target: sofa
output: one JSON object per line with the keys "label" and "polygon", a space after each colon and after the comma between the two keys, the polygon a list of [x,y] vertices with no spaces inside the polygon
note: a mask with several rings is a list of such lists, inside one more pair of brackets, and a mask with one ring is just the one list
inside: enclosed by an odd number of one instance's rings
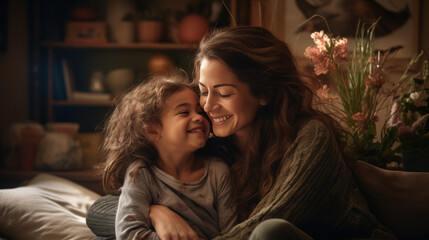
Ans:
{"label": "sofa", "polygon": [[429,239],[429,172],[412,172],[388,170],[377,167],[362,161],[356,161],[352,168],[354,174],[357,182],[371,210],[383,225],[390,229],[399,239]]}
{"label": "sofa", "polygon": [[[88,210],[91,205],[100,195],[80,185],[66,179],[48,174],[39,174],[24,186],[10,189],[0,189],[0,239],[18,240],[23,239],[90,239],[95,237],[86,225],[85,218]],[[382,169],[358,160],[352,167],[357,182],[368,203],[369,207],[382,223],[391,230],[400,239],[429,239],[429,173],[395,171]]]}

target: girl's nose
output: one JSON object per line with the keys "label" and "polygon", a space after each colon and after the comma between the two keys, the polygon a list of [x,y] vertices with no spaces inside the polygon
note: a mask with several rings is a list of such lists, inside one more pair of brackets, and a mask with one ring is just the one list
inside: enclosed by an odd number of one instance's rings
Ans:
{"label": "girl's nose", "polygon": [[192,118],[193,121],[197,122],[201,122],[203,121],[204,117],[201,113],[197,112],[196,111]]}

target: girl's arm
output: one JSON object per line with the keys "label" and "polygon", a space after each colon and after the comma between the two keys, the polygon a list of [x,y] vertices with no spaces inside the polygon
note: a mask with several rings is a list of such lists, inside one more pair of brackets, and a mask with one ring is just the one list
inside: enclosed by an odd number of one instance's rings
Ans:
{"label": "girl's arm", "polygon": [[[320,221],[322,217],[327,217],[321,221],[331,226],[341,223],[344,219],[342,218],[346,213],[338,211],[343,211],[347,208],[341,205],[341,199],[345,198],[348,189],[347,172],[344,168],[346,167],[342,160],[337,144],[332,140],[331,135],[327,128],[320,121],[310,121],[299,133],[296,140],[292,145],[286,155],[281,165],[281,169],[271,190],[258,204],[248,219],[237,225],[226,234],[215,239],[219,240],[222,239],[247,240],[255,227],[264,220],[271,218],[283,218],[297,225],[316,219]],[[336,209],[328,214],[324,214],[324,210],[331,211],[334,204]]]}
{"label": "girl's arm", "polygon": [[183,218],[171,210],[167,207],[160,205],[150,205],[150,218],[153,227],[161,240],[171,240],[175,239],[194,240],[200,240],[197,234]]}
{"label": "girl's arm", "polygon": [[[159,239],[155,231],[152,230],[149,215],[149,205],[151,201],[150,192],[147,186],[150,184],[144,184],[143,181],[138,181],[134,182],[130,179],[128,170],[126,176],[119,199],[118,208],[115,223],[115,231],[117,240],[124,239],[142,239],[157,240]],[[144,173],[139,172],[136,179],[144,179]]]}

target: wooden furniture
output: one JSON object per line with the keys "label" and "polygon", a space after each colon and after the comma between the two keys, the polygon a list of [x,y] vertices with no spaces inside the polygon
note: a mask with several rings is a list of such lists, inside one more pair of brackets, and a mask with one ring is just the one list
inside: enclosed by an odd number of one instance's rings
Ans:
{"label": "wooden furniture", "polygon": [[92,132],[96,131],[103,121],[113,105],[113,101],[85,100],[71,100],[66,98],[58,99],[57,86],[64,86],[64,81],[62,61],[66,60],[69,64],[74,82],[73,84],[76,91],[88,92],[90,78],[93,71],[100,71],[106,74],[112,69],[125,68],[133,69],[136,74],[143,74],[143,79],[147,74],[146,63],[151,56],[162,54],[171,58],[175,63],[177,67],[184,69],[189,73],[191,70],[191,56],[197,47],[195,44],[153,43],[141,43],[119,44],[112,43],[100,44],[82,44],[59,42],[44,42],[43,45],[47,51],[47,82],[48,90],[47,119],[51,122],[76,122],[80,124],[80,132]]}

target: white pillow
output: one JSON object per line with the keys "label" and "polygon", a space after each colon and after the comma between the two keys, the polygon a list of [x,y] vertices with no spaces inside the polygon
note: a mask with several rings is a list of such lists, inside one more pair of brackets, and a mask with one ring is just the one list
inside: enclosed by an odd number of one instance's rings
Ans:
{"label": "white pillow", "polygon": [[86,225],[85,218],[88,209],[93,202],[101,196],[86,188],[68,180],[48,174],[39,174],[29,182],[26,186],[10,189],[4,189],[0,190],[0,236],[18,240],[23,239],[90,239],[95,236]]}

